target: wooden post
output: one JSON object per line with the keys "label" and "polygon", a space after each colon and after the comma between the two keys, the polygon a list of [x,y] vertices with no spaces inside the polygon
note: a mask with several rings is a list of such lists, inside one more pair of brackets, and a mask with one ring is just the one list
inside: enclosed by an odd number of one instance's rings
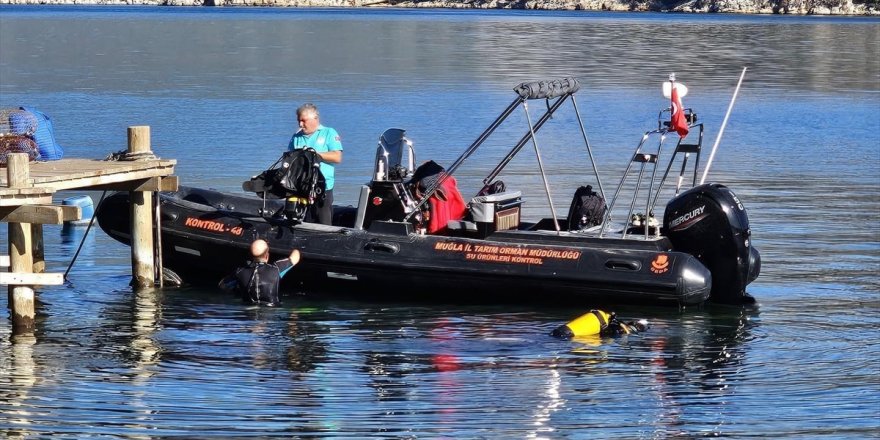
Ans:
{"label": "wooden post", "polygon": [[[155,223],[154,238],[156,245],[155,253],[156,273],[156,279],[160,289],[164,288],[164,272],[162,252],[161,229],[161,208],[160,199],[157,195],[154,199],[155,204],[154,209],[155,216],[154,219]],[[161,179],[159,185],[161,188]]]}
{"label": "wooden post", "polygon": [[[152,192],[144,191],[132,191],[129,193],[131,204],[131,237],[132,271],[133,278],[131,284],[137,289],[154,286],[154,275],[152,211]],[[133,126],[128,128],[128,153],[135,153],[151,151],[150,140],[150,126]]]}
{"label": "wooden post", "polygon": [[45,263],[44,249],[43,228],[43,224],[32,224],[31,227],[32,252],[33,266],[33,273],[45,273],[46,266]]}
{"label": "wooden post", "polygon": [[[31,238],[31,225],[26,223],[9,222],[8,227],[10,264],[9,271],[13,273],[33,273],[33,263]],[[34,291],[32,287],[27,285],[10,285],[9,290],[9,302],[12,308],[12,334],[32,333],[34,329],[35,310],[34,305]],[[29,167],[27,153],[12,153],[8,155],[7,170],[7,179],[9,188],[21,188],[29,186]]]}

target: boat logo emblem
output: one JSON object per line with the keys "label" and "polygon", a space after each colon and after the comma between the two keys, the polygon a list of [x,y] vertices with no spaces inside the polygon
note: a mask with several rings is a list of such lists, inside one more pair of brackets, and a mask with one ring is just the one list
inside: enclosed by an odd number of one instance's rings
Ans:
{"label": "boat logo emblem", "polygon": [[702,205],[672,220],[669,224],[669,228],[674,231],[687,229],[708,216],[705,212],[706,205]]}
{"label": "boat logo emblem", "polygon": [[382,204],[383,200],[381,197],[375,196],[377,197],[373,197],[372,202],[372,203],[374,206],[378,206]]}
{"label": "boat logo emblem", "polygon": [[669,258],[667,254],[658,254],[651,262],[650,271],[656,274],[661,274],[666,273],[669,269]]}

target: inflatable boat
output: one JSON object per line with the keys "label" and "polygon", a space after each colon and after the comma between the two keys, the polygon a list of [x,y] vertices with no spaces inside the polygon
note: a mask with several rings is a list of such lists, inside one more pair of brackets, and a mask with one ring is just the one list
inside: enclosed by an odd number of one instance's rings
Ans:
{"label": "inflatable boat", "polygon": [[[315,177],[317,155],[307,149],[286,153],[272,168],[244,183],[241,195],[183,186],[178,191],[159,193],[162,264],[188,282],[214,284],[246,259],[248,246],[256,237],[268,240],[274,257],[283,258],[294,246],[302,251],[303,261],[292,271],[292,278],[317,292],[332,288],[348,292],[387,292],[417,300],[457,298],[555,303],[573,301],[587,305],[635,303],[693,306],[707,301],[734,304],[752,301],[745,289],[760,273],[760,254],[751,244],[749,221],[743,204],[730,189],[719,183],[696,184],[704,129],[691,109],[671,107],[660,112],[657,129],[644,134],[613,195],[607,199],[583,124],[579,124],[598,192],[592,186],[573,188],[574,197],[565,217],[554,210],[536,133],[568,101],[580,122],[581,118],[574,97],[581,85],[573,77],[557,80],[522,83],[514,88],[516,97],[495,121],[447,168],[430,161],[416,167],[414,147],[402,129],[388,129],[380,137],[369,183],[361,188],[357,206],[335,206],[332,225],[311,222],[307,210],[321,194],[321,180]],[[516,108],[525,109],[529,127],[501,162],[483,179],[483,186],[469,198],[463,197],[453,174]],[[529,221],[521,217],[523,196],[496,177],[526,145],[534,147],[551,211],[549,216]],[[96,210],[100,227],[111,237],[129,244],[128,193],[117,193],[105,199]],[[533,120],[526,103],[533,100],[547,101],[543,114]],[[674,112],[684,115],[688,139],[675,135]],[[673,193],[667,204],[657,207],[662,190]],[[662,209],[662,222],[651,214]]]}

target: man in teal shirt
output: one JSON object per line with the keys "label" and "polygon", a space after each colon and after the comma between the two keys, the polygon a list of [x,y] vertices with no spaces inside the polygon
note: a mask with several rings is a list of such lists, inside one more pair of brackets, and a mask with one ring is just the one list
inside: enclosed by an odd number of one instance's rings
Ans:
{"label": "man in teal shirt", "polygon": [[325,180],[326,186],[325,196],[322,200],[318,200],[311,208],[314,215],[321,224],[332,225],[332,211],[335,164],[341,163],[343,150],[340,137],[335,129],[320,124],[318,108],[313,104],[307,103],[299,107],[296,112],[300,130],[293,135],[288,146],[289,150],[308,148],[314,149],[322,159],[320,170]]}

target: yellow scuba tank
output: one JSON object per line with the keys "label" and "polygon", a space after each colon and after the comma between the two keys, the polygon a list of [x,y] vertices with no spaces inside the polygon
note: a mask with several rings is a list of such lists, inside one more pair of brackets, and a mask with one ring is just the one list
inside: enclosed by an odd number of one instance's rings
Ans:
{"label": "yellow scuba tank", "polygon": [[595,309],[555,329],[551,334],[556,337],[569,339],[576,336],[597,335],[602,333],[608,326],[610,321],[614,315],[603,311]]}
{"label": "yellow scuba tank", "polygon": [[609,313],[601,310],[594,309],[564,325],[558,327],[551,332],[552,336],[561,338],[570,339],[576,337],[595,335],[607,336],[636,333],[647,330],[648,326],[648,322],[642,319],[638,321],[625,323],[618,320],[613,312]]}

